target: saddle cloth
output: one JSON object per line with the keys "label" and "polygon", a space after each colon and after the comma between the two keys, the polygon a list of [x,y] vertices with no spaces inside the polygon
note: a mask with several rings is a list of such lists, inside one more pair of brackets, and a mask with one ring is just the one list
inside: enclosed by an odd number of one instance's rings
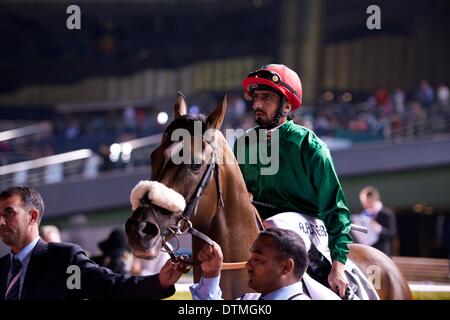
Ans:
{"label": "saddle cloth", "polygon": [[[331,263],[331,258],[330,251],[328,247],[328,234],[325,226],[322,220],[301,213],[293,212],[283,212],[269,218],[264,221],[264,227],[269,228],[274,227],[292,230],[300,235],[304,241],[308,252],[311,247],[312,242],[319,252]],[[355,263],[348,259],[345,266],[345,273],[349,282],[353,284],[351,288],[355,288],[354,299],[369,300],[379,300],[379,297],[374,287],[368,280],[366,276],[358,267]],[[316,281],[312,286],[321,285],[320,283]]]}

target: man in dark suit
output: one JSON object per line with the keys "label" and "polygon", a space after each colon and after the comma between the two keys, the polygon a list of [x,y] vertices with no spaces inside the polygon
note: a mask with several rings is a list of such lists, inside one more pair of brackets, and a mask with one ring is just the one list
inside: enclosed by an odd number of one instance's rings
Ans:
{"label": "man in dark suit", "polygon": [[397,235],[396,218],[393,212],[382,204],[379,192],[375,187],[367,186],[360,191],[360,200],[361,204],[364,209],[361,215],[369,216],[371,226],[378,235],[378,239],[371,245],[384,253],[389,256],[392,254],[392,239]]}
{"label": "man in dark suit", "polygon": [[44,205],[41,195],[32,187],[12,187],[0,193],[0,236],[3,242],[11,248],[11,253],[0,258],[0,300],[31,300],[102,299],[159,299],[169,297],[175,292],[174,283],[178,280],[182,273],[188,270],[185,264],[173,265],[170,260],[164,265],[159,274],[145,277],[126,277],[114,273],[108,269],[100,267],[89,259],[79,245],[64,243],[46,243],[40,239],[38,229],[44,210]]}

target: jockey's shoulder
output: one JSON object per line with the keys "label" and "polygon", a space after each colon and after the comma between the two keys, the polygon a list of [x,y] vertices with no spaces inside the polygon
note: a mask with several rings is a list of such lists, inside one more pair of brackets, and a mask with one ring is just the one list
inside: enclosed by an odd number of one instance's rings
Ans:
{"label": "jockey's shoulder", "polygon": [[319,150],[317,149],[327,148],[326,144],[311,130],[303,126],[296,124],[292,121],[288,121],[287,125],[282,127],[284,131],[285,129],[286,134],[283,134],[283,138],[297,145],[301,146],[306,144],[314,151]]}
{"label": "jockey's shoulder", "polygon": [[[326,144],[311,130],[307,128],[300,125],[296,124],[291,120],[289,120],[279,128],[280,132],[280,139],[290,144],[291,143],[300,147],[307,145],[314,152],[321,149],[327,149]],[[238,137],[238,140],[244,138],[253,134],[258,130],[259,126],[256,126],[246,130],[244,135]]]}

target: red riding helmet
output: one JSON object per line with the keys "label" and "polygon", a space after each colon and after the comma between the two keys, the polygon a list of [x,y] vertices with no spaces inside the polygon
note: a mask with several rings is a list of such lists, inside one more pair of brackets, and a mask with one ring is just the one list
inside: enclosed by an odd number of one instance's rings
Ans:
{"label": "red riding helmet", "polygon": [[291,105],[292,107],[292,111],[294,111],[300,107],[302,103],[302,85],[299,77],[296,72],[281,64],[269,64],[253,72],[249,73],[242,83],[244,89],[247,94],[251,96],[253,91],[259,87],[269,86],[277,90],[283,94]]}

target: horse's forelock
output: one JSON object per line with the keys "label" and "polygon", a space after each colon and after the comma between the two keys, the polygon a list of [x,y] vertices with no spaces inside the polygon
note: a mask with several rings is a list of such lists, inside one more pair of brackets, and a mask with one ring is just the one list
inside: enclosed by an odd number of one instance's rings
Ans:
{"label": "horse's forelock", "polygon": [[[223,164],[226,163],[228,164],[236,162],[233,153],[229,147],[226,139],[222,132],[218,129],[214,129],[214,133],[209,133],[214,135],[216,139],[209,139],[211,135],[205,135],[205,133],[208,129],[206,116],[202,114],[189,114],[189,113],[173,120],[169,125],[164,133],[162,144],[166,151],[174,142],[170,140],[173,132],[178,129],[184,129],[188,131],[191,135],[194,135],[194,123],[200,121],[202,124],[202,131],[201,129],[202,138],[206,138],[208,140],[213,141],[216,146],[218,153],[217,155],[219,163]],[[226,144],[229,148],[216,145],[219,144]]]}
{"label": "horse's forelock", "polygon": [[194,134],[194,123],[200,121],[202,124],[202,133],[203,135],[207,128],[206,121],[206,116],[202,114],[189,114],[189,113],[185,115],[175,119],[175,120],[171,122],[165,132],[165,136],[169,136],[173,133],[172,132],[178,129],[183,129],[187,130],[192,134]]}

